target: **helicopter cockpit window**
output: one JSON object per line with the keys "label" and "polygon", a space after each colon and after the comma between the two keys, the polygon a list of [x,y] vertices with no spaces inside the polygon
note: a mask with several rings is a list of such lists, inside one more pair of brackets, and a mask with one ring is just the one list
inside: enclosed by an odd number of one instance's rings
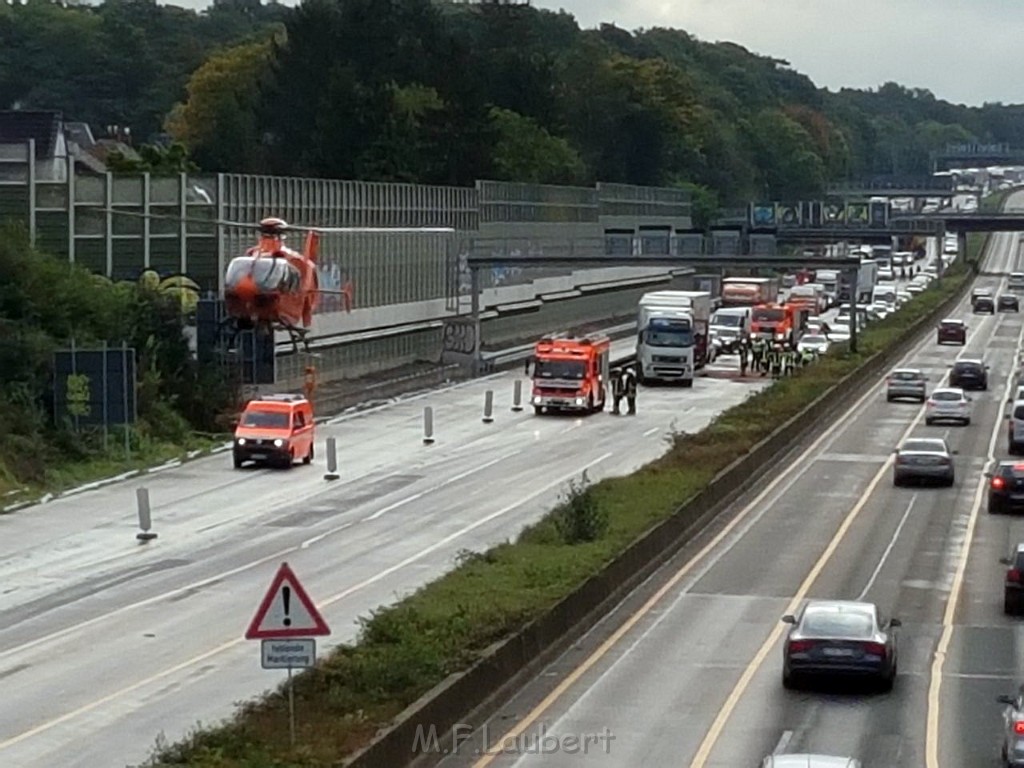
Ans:
{"label": "helicopter cockpit window", "polygon": [[239,257],[232,261],[227,271],[226,282],[228,286],[235,285],[246,275],[251,275],[253,281],[261,291],[296,292],[300,287],[300,276],[298,270],[290,264],[283,258],[255,257]]}
{"label": "helicopter cockpit window", "polygon": [[299,274],[284,258],[268,259],[257,259],[254,264],[253,275],[254,280],[261,289],[267,291],[276,291],[289,292],[299,290]]}
{"label": "helicopter cockpit window", "polygon": [[235,286],[245,277],[251,274],[254,261],[253,257],[239,257],[232,260],[229,264],[225,278],[225,282],[227,286]]}

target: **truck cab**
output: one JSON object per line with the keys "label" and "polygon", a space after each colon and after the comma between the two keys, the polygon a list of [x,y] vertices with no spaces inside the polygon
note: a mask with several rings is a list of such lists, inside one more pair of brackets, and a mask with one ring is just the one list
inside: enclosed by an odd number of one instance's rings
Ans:
{"label": "truck cab", "polygon": [[533,359],[533,386],[531,399],[535,414],[559,412],[576,412],[591,413],[604,411],[610,369],[611,340],[601,333],[579,337],[566,334],[557,334],[542,339],[535,344]]}
{"label": "truck cab", "polygon": [[775,303],[757,305],[752,311],[752,336],[774,343],[795,346],[807,324],[808,314],[807,309],[789,304],[782,305]]}
{"label": "truck cab", "polygon": [[749,338],[751,331],[751,320],[752,310],[748,307],[730,307],[718,309],[711,318],[710,325],[710,335],[713,343],[720,352],[727,354],[735,353],[741,340]]}
{"label": "truck cab", "polygon": [[712,305],[712,296],[706,291],[657,291],[643,295],[639,301],[637,324],[637,352],[638,378],[643,382],[651,381],[678,382],[687,387],[692,386],[694,373],[709,362],[711,353],[709,327]]}

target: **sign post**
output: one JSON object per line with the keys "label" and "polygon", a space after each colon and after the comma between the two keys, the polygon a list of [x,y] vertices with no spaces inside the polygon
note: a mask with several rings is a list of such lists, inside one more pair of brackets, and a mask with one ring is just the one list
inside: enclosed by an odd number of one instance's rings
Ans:
{"label": "sign post", "polygon": [[290,738],[293,748],[296,741],[293,670],[314,667],[316,659],[316,642],[312,637],[330,635],[330,630],[317,608],[287,563],[282,563],[249,626],[245,635],[246,639],[261,639],[261,661],[263,669],[287,669]]}

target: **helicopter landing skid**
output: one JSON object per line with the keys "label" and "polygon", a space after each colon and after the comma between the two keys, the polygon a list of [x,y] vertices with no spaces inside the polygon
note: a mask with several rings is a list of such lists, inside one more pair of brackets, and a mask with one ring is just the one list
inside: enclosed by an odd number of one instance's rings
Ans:
{"label": "helicopter landing skid", "polygon": [[308,336],[308,329],[297,328],[292,325],[282,325],[282,329],[288,333],[293,346],[294,353],[298,354],[299,350],[299,343],[302,343],[305,352],[309,353],[310,351]]}

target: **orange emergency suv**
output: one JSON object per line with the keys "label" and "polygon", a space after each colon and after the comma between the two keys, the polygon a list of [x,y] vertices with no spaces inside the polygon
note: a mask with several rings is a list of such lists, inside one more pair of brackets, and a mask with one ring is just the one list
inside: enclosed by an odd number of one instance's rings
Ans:
{"label": "orange emergency suv", "polygon": [[579,337],[558,335],[546,337],[537,342],[534,349],[532,403],[536,414],[566,411],[590,413],[603,411],[605,407],[610,362],[611,340],[605,335],[596,334]]}
{"label": "orange emergency suv", "polygon": [[301,459],[304,464],[310,464],[314,457],[315,423],[311,404],[306,397],[296,394],[279,394],[259,397],[248,402],[241,416],[235,432],[233,451],[234,466],[237,470],[247,461],[291,467],[296,459]]}

